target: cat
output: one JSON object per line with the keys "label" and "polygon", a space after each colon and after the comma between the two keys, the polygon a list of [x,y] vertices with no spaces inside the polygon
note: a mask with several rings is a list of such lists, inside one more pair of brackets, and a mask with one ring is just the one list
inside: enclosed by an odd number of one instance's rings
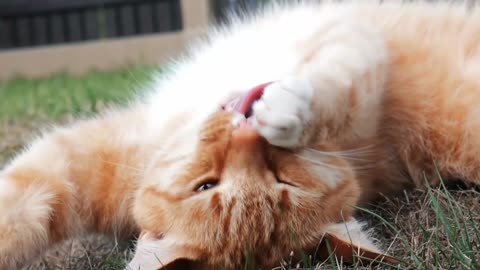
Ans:
{"label": "cat", "polygon": [[[341,246],[347,243],[372,257],[382,253],[382,249],[354,217],[354,206],[370,202],[382,194],[393,194],[407,188],[424,185],[425,178],[435,185],[442,179],[459,178],[478,184],[480,177],[480,86],[480,11],[459,4],[355,1],[315,3],[277,4],[246,18],[233,17],[230,26],[211,29],[209,36],[192,47],[187,56],[173,63],[169,71],[157,75],[150,92],[125,108],[113,109],[100,115],[46,132],[10,161],[0,173],[0,269],[17,269],[55,243],[83,233],[98,232],[123,237],[140,234],[134,256],[127,269],[156,269],[179,260],[189,260],[207,268],[236,269],[250,257],[263,270],[276,265],[294,250],[313,251],[324,240],[331,240],[343,257],[353,250]],[[268,82],[262,96],[252,104],[250,117],[221,109],[254,87]]]}

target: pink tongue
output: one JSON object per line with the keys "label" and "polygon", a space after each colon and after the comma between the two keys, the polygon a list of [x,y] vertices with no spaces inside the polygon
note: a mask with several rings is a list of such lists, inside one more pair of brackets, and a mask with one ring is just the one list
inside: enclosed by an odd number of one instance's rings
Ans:
{"label": "pink tongue", "polygon": [[225,105],[225,110],[230,111],[235,111],[242,114],[247,118],[251,115],[252,106],[255,101],[259,99],[263,95],[264,89],[272,82],[268,82],[257,86],[253,88],[245,94],[238,97],[232,100]]}

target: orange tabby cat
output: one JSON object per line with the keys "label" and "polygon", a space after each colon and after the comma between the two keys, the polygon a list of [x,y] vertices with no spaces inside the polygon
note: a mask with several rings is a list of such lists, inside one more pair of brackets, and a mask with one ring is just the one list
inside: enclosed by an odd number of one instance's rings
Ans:
{"label": "orange tabby cat", "polygon": [[[211,38],[194,49],[188,59],[176,64],[172,72],[158,80],[150,96],[126,109],[111,111],[94,119],[81,121],[45,134],[9,163],[0,173],[0,269],[16,269],[53,244],[83,233],[96,231],[123,237],[142,232],[130,269],[155,269],[180,259],[195,260],[210,269],[217,267],[236,268],[249,258],[265,269],[276,264],[293,250],[314,250],[324,237],[349,242],[375,254],[381,252],[352,216],[354,205],[372,200],[380,193],[398,192],[405,187],[423,185],[424,173],[432,183],[438,183],[437,168],[444,179],[457,178],[478,182],[480,176],[480,11],[446,4],[349,2],[338,3],[302,4],[274,7],[251,19],[242,22],[235,20],[231,28],[212,32]],[[256,85],[274,80],[255,104],[248,125],[238,114],[220,111],[222,105]]]}

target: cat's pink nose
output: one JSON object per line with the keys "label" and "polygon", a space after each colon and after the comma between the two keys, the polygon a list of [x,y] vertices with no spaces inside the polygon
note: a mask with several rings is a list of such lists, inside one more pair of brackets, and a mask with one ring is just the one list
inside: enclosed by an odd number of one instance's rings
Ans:
{"label": "cat's pink nose", "polygon": [[[233,167],[235,167],[237,171],[244,171],[248,166],[250,174],[258,171],[259,174],[264,172],[265,162],[265,145],[264,141],[260,135],[247,120],[244,119],[240,124],[235,127],[231,134],[227,159],[228,161],[224,164],[229,164]],[[252,175],[248,176],[252,178]]]}
{"label": "cat's pink nose", "polygon": [[259,133],[255,130],[249,122],[245,120],[241,122],[237,128],[232,132],[232,141],[233,139],[236,143],[247,144],[256,143],[260,138],[260,137]]}

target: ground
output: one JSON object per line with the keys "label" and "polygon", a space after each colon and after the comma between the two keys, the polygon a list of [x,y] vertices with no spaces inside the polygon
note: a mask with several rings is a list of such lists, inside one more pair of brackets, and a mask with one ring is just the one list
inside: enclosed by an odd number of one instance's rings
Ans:
{"label": "ground", "polygon": [[[359,208],[359,218],[366,221],[388,253],[404,263],[398,269],[480,269],[480,194],[477,188],[464,185],[447,190],[443,187],[418,191],[409,191],[394,198],[385,199],[365,210]],[[53,123],[65,123],[71,121],[74,117],[88,115],[100,111],[110,104],[122,104],[146,83],[153,69],[145,67],[137,67],[122,71],[105,73],[93,72],[78,78],[65,75],[56,75],[46,79],[33,80],[17,79],[0,83],[0,167],[33,136],[42,128]],[[102,236],[92,235],[85,238],[73,240],[53,248],[26,269],[69,269],[73,270],[88,269],[123,269],[125,262],[131,254],[128,243],[120,243]],[[332,259],[317,264],[313,269],[335,269],[348,268]],[[277,269],[297,269],[297,264],[288,262]],[[356,269],[362,268],[357,264],[349,267]],[[389,268],[380,264],[377,268]]]}

